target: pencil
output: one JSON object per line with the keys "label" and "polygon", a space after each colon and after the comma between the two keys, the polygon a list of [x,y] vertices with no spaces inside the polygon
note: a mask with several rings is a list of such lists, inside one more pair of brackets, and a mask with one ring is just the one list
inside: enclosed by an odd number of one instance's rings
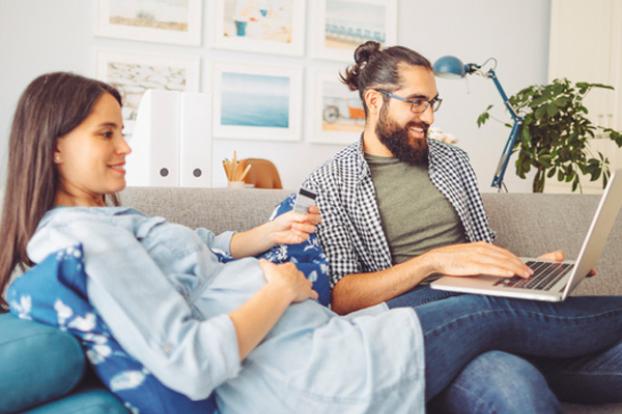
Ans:
{"label": "pencil", "polygon": [[244,170],[241,176],[238,181],[244,181],[244,179],[249,171],[252,165],[250,164],[248,164]]}
{"label": "pencil", "polygon": [[223,160],[222,162],[226,177],[229,182],[230,180],[230,178],[228,169],[227,165],[226,160]]}

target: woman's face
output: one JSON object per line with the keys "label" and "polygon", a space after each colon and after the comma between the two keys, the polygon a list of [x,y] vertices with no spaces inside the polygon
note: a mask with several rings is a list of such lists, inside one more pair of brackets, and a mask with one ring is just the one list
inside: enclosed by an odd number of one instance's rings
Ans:
{"label": "woman's face", "polygon": [[123,123],[120,105],[112,95],[105,93],[97,101],[88,117],[79,125],[67,134],[58,139],[54,159],[60,178],[60,183],[56,199],[56,205],[102,205],[104,195],[120,191],[126,187],[125,174],[125,158],[131,150],[122,134]]}

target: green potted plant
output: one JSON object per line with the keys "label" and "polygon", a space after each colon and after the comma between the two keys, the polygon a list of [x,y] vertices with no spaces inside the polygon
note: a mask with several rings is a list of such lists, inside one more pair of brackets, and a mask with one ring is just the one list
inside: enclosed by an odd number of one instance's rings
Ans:
{"label": "green potted plant", "polygon": [[[618,147],[622,147],[622,133],[613,129],[594,124],[587,118],[588,110],[583,104],[583,98],[593,88],[614,89],[610,86],[596,83],[578,82],[574,84],[566,79],[555,79],[552,83],[545,85],[533,85],[523,89],[509,99],[510,106],[523,118],[522,129],[513,149],[518,155],[515,165],[518,176],[524,179],[533,166],[536,170],[532,186],[533,192],[543,192],[546,179],[555,177],[558,181],[572,183],[572,191],[581,190],[580,175],[589,175],[590,181],[595,181],[602,177],[603,189],[610,176],[609,161],[602,153],[592,154],[589,147],[589,140],[597,137],[614,140]],[[490,111],[493,105],[489,105],[483,113],[478,116],[477,123],[480,128],[490,119]]]}

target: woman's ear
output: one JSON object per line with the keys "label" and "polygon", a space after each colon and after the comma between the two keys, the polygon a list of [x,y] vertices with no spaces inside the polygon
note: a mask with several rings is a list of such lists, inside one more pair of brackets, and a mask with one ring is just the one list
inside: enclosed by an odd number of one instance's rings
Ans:
{"label": "woman's ear", "polygon": [[55,164],[59,164],[63,161],[62,160],[61,154],[58,148],[54,151],[53,160]]}

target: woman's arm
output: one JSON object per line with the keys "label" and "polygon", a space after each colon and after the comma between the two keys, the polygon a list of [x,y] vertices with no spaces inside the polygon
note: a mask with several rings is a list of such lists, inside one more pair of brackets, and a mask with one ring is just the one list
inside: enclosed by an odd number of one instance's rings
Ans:
{"label": "woman's arm", "polygon": [[315,206],[311,206],[307,214],[303,214],[291,211],[281,215],[274,220],[263,224],[247,231],[234,234],[231,241],[230,250],[231,256],[235,258],[254,256],[268,250],[278,244],[296,244],[304,241],[316,230],[316,226],[320,221],[320,216],[319,209]]}
{"label": "woman's arm", "polygon": [[[114,337],[127,352],[139,361],[166,386],[195,400],[207,398],[213,389],[239,373],[241,360],[262,340],[292,301],[317,297],[307,280],[291,265],[262,264],[268,284],[246,303],[229,314],[221,314],[205,320],[198,320],[181,294],[176,291],[156,263],[132,233],[108,223],[89,220],[74,220],[66,225],[45,229],[37,233],[39,255],[43,256],[50,252],[79,242],[83,244],[89,299],[109,327]],[[260,271],[250,263],[247,271]]]}

